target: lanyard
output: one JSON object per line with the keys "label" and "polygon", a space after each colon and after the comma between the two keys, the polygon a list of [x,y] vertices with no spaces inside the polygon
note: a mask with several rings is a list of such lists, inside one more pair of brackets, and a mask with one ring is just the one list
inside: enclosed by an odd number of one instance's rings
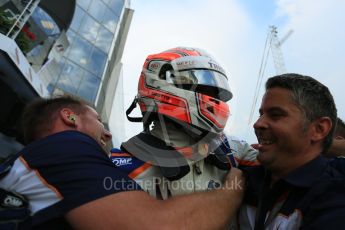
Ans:
{"label": "lanyard", "polygon": [[[286,195],[283,200],[282,200],[277,203],[276,202],[281,195],[286,191],[287,187],[284,181],[280,181],[276,182],[275,186],[270,190],[271,180],[271,173],[266,170],[262,187],[259,194],[258,207],[255,220],[255,225],[254,230],[264,230],[277,216],[279,212],[288,197]],[[269,214],[267,218],[266,217],[267,213],[274,203],[275,204]]]}

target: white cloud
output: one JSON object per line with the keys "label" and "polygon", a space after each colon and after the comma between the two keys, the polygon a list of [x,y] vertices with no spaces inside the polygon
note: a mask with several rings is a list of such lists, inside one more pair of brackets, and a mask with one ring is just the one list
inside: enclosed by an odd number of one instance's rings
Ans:
{"label": "white cloud", "polygon": [[345,104],[343,101],[343,90],[345,70],[344,59],[345,61],[345,47],[343,44],[345,40],[345,30],[342,28],[345,23],[345,16],[343,12],[345,8],[345,1],[341,0],[302,0],[298,1],[286,0],[280,0],[278,3],[278,11],[288,19],[285,28],[292,28],[294,32],[289,41],[285,43],[283,49],[286,59],[286,64],[289,70],[295,72],[303,73],[314,77],[329,87],[335,99],[338,109],[338,114],[341,118],[345,119]]}

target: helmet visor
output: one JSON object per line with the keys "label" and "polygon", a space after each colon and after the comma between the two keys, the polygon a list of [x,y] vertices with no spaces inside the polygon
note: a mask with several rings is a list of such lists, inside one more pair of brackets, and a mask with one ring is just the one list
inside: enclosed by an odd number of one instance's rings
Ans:
{"label": "helmet visor", "polygon": [[227,101],[232,98],[232,94],[226,76],[216,71],[211,70],[207,69],[191,69],[193,70],[173,71],[166,71],[166,80],[167,82],[175,85],[176,87],[185,89],[208,95],[214,97],[223,101]]}

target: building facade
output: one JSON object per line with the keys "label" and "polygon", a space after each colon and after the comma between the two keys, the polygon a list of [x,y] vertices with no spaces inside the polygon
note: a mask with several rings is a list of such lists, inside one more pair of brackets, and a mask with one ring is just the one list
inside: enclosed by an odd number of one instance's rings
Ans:
{"label": "building facade", "polygon": [[107,127],[109,122],[110,115],[119,79],[122,72],[122,65],[120,61],[133,13],[129,0],[0,0],[0,46],[1,50],[0,63],[0,98],[0,141],[1,151],[0,156],[5,156],[15,152],[22,147],[22,138],[18,123],[22,111],[26,104],[36,97],[48,97],[53,95],[70,94],[75,95],[86,100],[95,106]]}

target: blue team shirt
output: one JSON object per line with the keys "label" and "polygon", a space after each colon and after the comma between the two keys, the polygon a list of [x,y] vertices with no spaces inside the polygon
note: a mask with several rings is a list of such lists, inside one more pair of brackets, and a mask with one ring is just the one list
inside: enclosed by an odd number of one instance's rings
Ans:
{"label": "blue team shirt", "polygon": [[56,220],[61,219],[68,211],[81,205],[105,196],[122,191],[141,190],[140,186],[138,185],[124,173],[115,166],[101,147],[90,137],[82,133],[75,131],[65,131],[47,137],[38,141],[34,142],[21,151],[21,156],[15,161],[11,170],[5,178],[1,180],[0,186],[27,196],[32,213],[32,217],[30,221],[33,226],[37,226],[52,223],[56,226]]}
{"label": "blue team shirt", "polygon": [[330,164],[330,161],[320,156],[292,172],[288,175],[273,184],[273,186],[269,186],[271,181],[267,180],[267,187],[263,189],[263,185],[269,172],[265,170],[262,166],[253,167],[245,170],[247,174],[247,188],[244,201],[239,213],[239,221],[240,229],[254,229],[255,220],[258,210],[259,200],[263,200],[261,208],[264,214],[264,229],[345,229],[345,176]]}

